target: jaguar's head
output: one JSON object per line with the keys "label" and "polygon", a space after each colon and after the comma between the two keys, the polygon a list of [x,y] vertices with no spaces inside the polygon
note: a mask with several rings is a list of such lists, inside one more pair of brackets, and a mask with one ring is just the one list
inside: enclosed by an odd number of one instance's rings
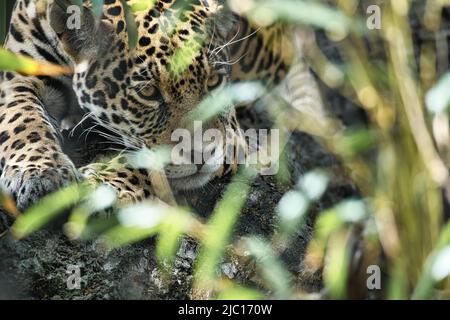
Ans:
{"label": "jaguar's head", "polygon": [[[67,29],[67,18],[71,17],[55,7],[52,12],[52,23],[67,51],[73,58],[75,66],[73,85],[81,107],[95,118],[98,123],[116,134],[124,146],[132,149],[165,145],[174,145],[173,134],[175,130],[192,127],[188,116],[207,96],[228,82],[230,76],[229,49],[226,45],[229,34],[233,27],[233,16],[225,13],[219,0],[157,0],[151,7],[134,13],[138,33],[136,47],[130,48],[128,38],[126,14],[120,0],[106,0],[102,19],[96,20],[89,9],[83,11],[80,29]],[[224,149],[215,153],[216,159],[213,164],[197,163],[167,166],[166,173],[175,189],[189,189],[202,186],[216,176],[235,168],[235,166],[224,166]],[[203,130],[214,128],[219,130],[225,138],[226,128],[236,129],[234,110],[231,108],[203,124]],[[193,154],[204,150],[193,150]],[[217,142],[221,149],[225,146]]]}

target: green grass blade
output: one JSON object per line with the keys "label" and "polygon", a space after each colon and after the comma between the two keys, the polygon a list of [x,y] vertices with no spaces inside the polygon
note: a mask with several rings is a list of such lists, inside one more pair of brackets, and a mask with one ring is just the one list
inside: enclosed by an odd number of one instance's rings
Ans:
{"label": "green grass blade", "polygon": [[14,236],[20,239],[39,229],[59,214],[63,213],[64,210],[68,209],[75,204],[81,201],[88,191],[88,188],[82,185],[75,184],[59,190],[45,197],[38,203],[29,209],[23,214],[19,216],[12,227],[12,232]]}
{"label": "green grass blade", "polygon": [[244,170],[234,177],[233,182],[229,185],[223,198],[216,207],[212,217],[208,223],[207,228],[206,235],[202,241],[202,248],[199,254],[199,258],[195,274],[197,281],[200,286],[208,286],[214,280],[217,266],[220,262],[225,251],[225,247],[228,243],[231,233],[250,190],[250,185],[255,176],[255,172],[248,170]]}
{"label": "green grass blade", "polygon": [[277,255],[266,241],[256,238],[250,238],[245,241],[246,247],[249,251],[251,255],[255,257],[258,268],[261,272],[266,284],[273,292],[276,298],[283,299],[290,299],[293,295],[291,288],[291,283],[290,274]]}

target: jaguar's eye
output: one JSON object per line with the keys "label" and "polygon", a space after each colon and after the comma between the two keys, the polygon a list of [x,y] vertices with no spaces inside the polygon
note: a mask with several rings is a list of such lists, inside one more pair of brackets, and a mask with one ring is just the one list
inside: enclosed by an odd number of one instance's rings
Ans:
{"label": "jaguar's eye", "polygon": [[208,90],[211,91],[221,86],[224,82],[226,78],[226,70],[216,70],[218,71],[214,71],[210,76],[207,82]]}
{"label": "jaguar's eye", "polygon": [[136,92],[140,98],[147,100],[160,101],[163,99],[162,96],[161,91],[160,93],[159,89],[152,85],[146,84],[145,85],[137,86],[136,88]]}

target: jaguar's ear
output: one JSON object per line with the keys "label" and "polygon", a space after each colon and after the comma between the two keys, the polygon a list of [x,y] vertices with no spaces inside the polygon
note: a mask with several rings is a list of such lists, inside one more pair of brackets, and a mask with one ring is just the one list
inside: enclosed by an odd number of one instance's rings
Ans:
{"label": "jaguar's ear", "polygon": [[73,58],[75,62],[79,62],[85,59],[88,59],[107,51],[112,42],[114,31],[112,26],[107,20],[101,20],[95,17],[91,10],[74,5],[64,9],[56,4],[52,4],[49,9],[49,18],[50,24],[60,39],[67,53]]}

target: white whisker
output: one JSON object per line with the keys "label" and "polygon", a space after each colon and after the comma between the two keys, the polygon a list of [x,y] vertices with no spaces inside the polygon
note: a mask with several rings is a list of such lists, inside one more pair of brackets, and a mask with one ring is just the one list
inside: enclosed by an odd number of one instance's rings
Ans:
{"label": "white whisker", "polygon": [[[261,27],[260,27],[255,30],[255,31],[244,37],[240,39],[236,40],[233,39],[237,36],[237,34],[227,43],[224,45],[213,50],[212,54],[216,55],[220,53],[225,47],[238,43],[247,39],[251,37],[261,30]],[[238,29],[238,33],[240,28],[240,26]],[[215,50],[220,49],[217,51]]]}
{"label": "white whisker", "polygon": [[82,137],[83,137],[84,134],[85,136],[85,143],[87,142],[87,138],[90,133],[92,130],[93,129],[97,126],[97,124],[93,124],[93,125],[83,130],[83,131],[80,135],[78,139]]}
{"label": "white whisker", "polygon": [[131,137],[126,135],[122,132],[113,127],[112,127],[107,124],[102,123],[101,119],[95,118],[96,122],[101,126],[105,128],[114,134],[114,135],[109,134],[105,132],[97,130],[93,131],[112,142],[131,148],[135,149],[139,148],[138,146],[143,144],[142,140],[135,137]]}
{"label": "white whisker", "polygon": [[233,65],[237,63],[243,59],[248,53],[244,53],[243,55],[234,61],[225,61],[221,62],[219,61],[212,63],[215,65]]}
{"label": "white whisker", "polygon": [[75,130],[85,121],[93,115],[93,113],[91,112],[89,112],[85,114],[82,118],[70,131],[69,136],[72,137],[73,137],[74,133]]}
{"label": "white whisker", "polygon": [[[214,56],[212,55],[217,55],[221,50],[231,44],[234,39],[239,35],[240,29],[240,24],[236,33],[226,44],[225,44],[221,46],[214,48],[210,53],[210,57]],[[217,53],[216,50],[219,50]]]}

